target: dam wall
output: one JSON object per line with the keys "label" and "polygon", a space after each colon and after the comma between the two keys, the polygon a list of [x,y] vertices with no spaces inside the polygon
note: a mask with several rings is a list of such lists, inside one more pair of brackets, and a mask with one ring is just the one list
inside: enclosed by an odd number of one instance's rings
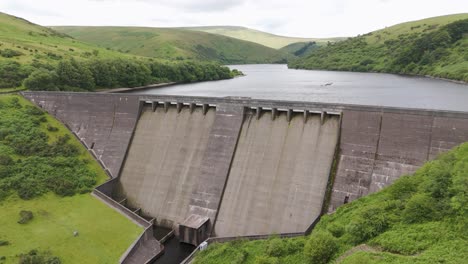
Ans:
{"label": "dam wall", "polygon": [[139,102],[138,97],[123,95],[113,95],[89,93],[69,93],[47,92],[22,92],[23,96],[43,109],[66,125],[80,140],[95,157],[101,162],[104,167],[112,177],[117,177],[121,168],[130,139],[138,118],[139,106]]}
{"label": "dam wall", "polygon": [[334,182],[329,211],[333,211],[340,205],[379,190],[388,185],[401,176],[413,173],[426,161],[436,158],[438,154],[448,150],[459,144],[468,141],[468,118],[467,114],[453,115],[447,115],[443,113],[420,111],[410,113],[386,111],[384,110],[380,112],[344,110],[343,114],[340,147],[339,165]]}
{"label": "dam wall", "polygon": [[[67,125],[115,177],[111,184],[106,185],[105,193],[117,202],[124,201],[126,206],[157,225],[174,229],[177,236],[181,226],[188,229],[181,232],[184,237],[194,230],[203,232],[202,237],[228,237],[303,232],[326,210],[333,211],[341,205],[385,187],[404,174],[412,173],[426,161],[434,158],[440,153],[468,140],[468,113],[458,112],[320,103],[261,100],[238,97],[215,98],[201,97],[42,92],[23,92],[24,96],[49,112]],[[183,242],[200,241],[200,237],[187,236]]]}

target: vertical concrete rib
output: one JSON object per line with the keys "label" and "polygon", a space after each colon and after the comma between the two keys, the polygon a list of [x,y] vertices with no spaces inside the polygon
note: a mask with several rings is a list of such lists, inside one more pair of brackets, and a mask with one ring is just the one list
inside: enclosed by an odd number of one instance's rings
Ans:
{"label": "vertical concrete rib", "polygon": [[211,227],[213,226],[221,200],[234,153],[244,117],[244,108],[242,105],[228,104],[221,104],[217,106],[216,116],[213,125],[209,134],[208,144],[203,155],[197,178],[197,184],[193,190],[190,202],[189,210],[186,217],[188,217],[193,214],[209,217],[211,222]]}

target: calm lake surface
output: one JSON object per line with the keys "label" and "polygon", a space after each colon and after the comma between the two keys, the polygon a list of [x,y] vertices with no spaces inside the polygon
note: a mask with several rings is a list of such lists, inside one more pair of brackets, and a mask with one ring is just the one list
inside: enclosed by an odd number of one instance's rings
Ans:
{"label": "calm lake surface", "polygon": [[299,70],[288,69],[286,65],[232,65],[228,67],[241,70],[246,76],[228,80],[179,85],[132,92],[140,94],[154,94],[221,97],[230,96],[241,96],[259,99],[267,99],[321,102],[387,106],[461,111],[468,111],[468,85],[421,77],[411,77],[389,74]]}

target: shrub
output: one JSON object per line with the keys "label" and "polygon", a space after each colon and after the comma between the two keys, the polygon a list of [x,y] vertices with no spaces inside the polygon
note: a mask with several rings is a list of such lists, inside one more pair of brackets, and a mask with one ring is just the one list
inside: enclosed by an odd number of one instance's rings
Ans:
{"label": "shrub", "polygon": [[278,264],[280,263],[278,259],[279,258],[268,256],[257,256],[255,259],[254,264]]}
{"label": "shrub", "polygon": [[6,246],[10,244],[9,241],[4,240],[0,240],[0,246]]}
{"label": "shrub", "polygon": [[10,156],[2,154],[0,154],[0,165],[4,165],[7,166],[13,164],[13,160]]}
{"label": "shrub", "polygon": [[51,132],[57,132],[59,129],[58,128],[53,126],[49,124],[47,124],[47,130]]}
{"label": "shrub", "polygon": [[52,255],[49,251],[41,252],[37,250],[32,250],[26,254],[21,254],[19,257],[19,264],[61,264],[61,260],[57,257]]}
{"label": "shrub", "polygon": [[28,89],[33,91],[37,90],[50,91],[55,91],[59,90],[57,84],[57,78],[58,78],[55,72],[50,71],[46,70],[39,70],[34,72],[28,77],[28,78],[24,80],[23,85]]}
{"label": "shrub", "polygon": [[337,251],[339,247],[336,239],[330,233],[326,232],[318,232],[311,235],[309,240],[306,244],[304,248],[304,253],[307,257],[310,262],[314,264],[324,264],[329,262]]}
{"label": "shrub", "polygon": [[402,213],[402,220],[406,223],[419,223],[429,221],[433,219],[436,212],[434,209],[436,202],[433,198],[426,194],[416,194],[407,203],[405,208]]}
{"label": "shrub", "polygon": [[19,214],[20,216],[20,220],[17,222],[20,224],[25,224],[29,222],[33,219],[33,213],[30,211],[25,210],[21,210]]}
{"label": "shrub", "polygon": [[278,257],[285,255],[285,253],[287,253],[286,243],[281,239],[279,238],[274,238],[269,240],[267,245],[266,248],[266,252],[269,256]]}
{"label": "shrub", "polygon": [[363,208],[350,222],[347,226],[348,233],[352,235],[352,239],[355,244],[361,243],[382,233],[387,229],[389,225],[386,214],[384,209],[380,207],[374,205]]}
{"label": "shrub", "polygon": [[6,50],[0,50],[0,56],[7,58],[11,58],[23,55],[24,54],[18,51],[9,49],[4,49]]}

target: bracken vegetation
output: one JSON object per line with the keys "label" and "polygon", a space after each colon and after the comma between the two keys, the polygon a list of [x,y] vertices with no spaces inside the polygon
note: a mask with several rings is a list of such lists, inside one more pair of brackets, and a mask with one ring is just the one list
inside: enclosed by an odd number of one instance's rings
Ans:
{"label": "bracken vegetation", "polygon": [[468,14],[461,14],[406,23],[353,38],[340,42],[327,44],[328,46],[317,49],[304,58],[291,62],[288,67],[295,68],[336,70],[366,72],[384,72],[417,75],[426,75],[468,82]]}
{"label": "bracken vegetation", "polygon": [[468,197],[468,142],[427,163],[412,176],[403,176],[392,185],[381,191],[342,206],[334,214],[323,216],[310,236],[288,239],[272,238],[266,241],[237,241],[230,243],[210,245],[208,249],[199,253],[195,263],[328,263],[334,262],[351,264],[374,263],[464,263],[468,257]]}
{"label": "bracken vegetation", "polygon": [[58,135],[52,140],[44,130],[47,120],[44,111],[29,105],[22,105],[17,97],[13,97],[8,100],[0,100],[0,200],[15,192],[23,199],[31,199],[50,191],[62,196],[68,196],[78,193],[89,192],[97,181],[95,173],[89,169],[85,161],[81,159],[79,150],[76,146],[69,143],[70,135]]}

